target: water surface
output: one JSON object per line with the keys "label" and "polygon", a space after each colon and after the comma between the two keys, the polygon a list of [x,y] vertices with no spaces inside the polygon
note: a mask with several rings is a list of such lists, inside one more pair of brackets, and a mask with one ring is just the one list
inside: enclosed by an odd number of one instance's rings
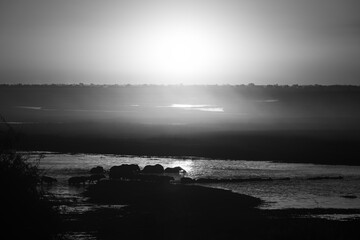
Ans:
{"label": "water surface", "polygon": [[[355,208],[360,208],[360,166],[323,165],[292,163],[282,163],[266,161],[249,161],[241,160],[237,161],[229,160],[215,160],[191,158],[185,158],[139,157],[127,156],[92,154],[60,154],[46,153],[40,163],[40,166],[43,170],[45,174],[57,178],[59,182],[53,190],[55,193],[66,194],[76,192],[78,188],[72,188],[67,186],[67,179],[72,176],[82,175],[86,175],[91,168],[97,166],[102,166],[106,169],[110,169],[111,166],[123,164],[138,164],[142,169],[145,165],[152,164],[160,164],[166,167],[171,167],[180,166],[187,171],[187,176],[193,178],[224,178],[228,179],[269,178],[275,179],[270,181],[227,183],[221,183],[201,184],[208,186],[229,189],[239,193],[245,194],[261,198],[267,202],[260,207],[266,209],[301,208],[340,208],[344,209]],[[341,175],[344,179],[335,179],[309,180],[309,178],[316,177],[336,177]],[[349,195],[358,197],[354,199],[343,198]],[[290,180],[275,180],[281,178],[290,178]]]}

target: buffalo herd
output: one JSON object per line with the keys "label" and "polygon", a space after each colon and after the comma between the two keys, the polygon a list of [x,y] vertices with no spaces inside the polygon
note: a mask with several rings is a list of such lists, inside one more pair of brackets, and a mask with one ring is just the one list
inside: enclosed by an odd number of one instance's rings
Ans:
{"label": "buffalo herd", "polygon": [[[121,165],[111,167],[108,171],[105,171],[103,167],[99,166],[91,168],[88,176],[73,176],[68,179],[68,184],[76,186],[81,185],[96,183],[103,179],[108,175],[109,179],[114,180],[126,180],[124,181],[132,180],[149,182],[164,183],[168,183],[174,180],[173,176],[178,175],[183,175],[187,172],[181,167],[165,168],[160,164],[152,165],[147,165],[141,170],[137,164],[123,164]],[[39,183],[50,185],[58,181],[54,178],[46,176],[42,176]]]}
{"label": "buffalo herd", "polygon": [[151,182],[162,183],[168,183],[174,180],[174,177],[167,175],[179,175],[187,173],[183,168],[179,167],[169,168],[164,168],[161,164],[151,165],[147,165],[141,170],[137,164],[121,164],[123,165],[114,166],[109,169],[109,171],[105,171],[102,166],[98,166],[93,168],[89,171],[90,175],[88,176],[75,176],[68,179],[68,185],[84,185],[87,183],[95,183],[101,180],[106,178],[105,174],[108,174],[110,180],[124,180],[126,181],[131,180]]}

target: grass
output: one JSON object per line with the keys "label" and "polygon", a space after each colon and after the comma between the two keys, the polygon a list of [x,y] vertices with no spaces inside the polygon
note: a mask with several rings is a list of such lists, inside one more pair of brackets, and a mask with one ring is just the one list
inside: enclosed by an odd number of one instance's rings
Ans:
{"label": "grass", "polygon": [[[0,131],[0,134],[6,135],[6,140],[0,144],[0,191],[1,195],[0,200],[0,218],[2,234],[10,239],[21,239],[25,238],[38,239],[51,239],[56,232],[60,219],[58,213],[53,207],[51,203],[45,196],[38,186],[40,178],[40,172],[38,165],[40,158],[35,161],[31,160],[26,154],[17,152],[15,148],[16,139],[16,135],[12,128],[4,123],[8,127],[7,131]],[[5,121],[0,115],[0,120]]]}

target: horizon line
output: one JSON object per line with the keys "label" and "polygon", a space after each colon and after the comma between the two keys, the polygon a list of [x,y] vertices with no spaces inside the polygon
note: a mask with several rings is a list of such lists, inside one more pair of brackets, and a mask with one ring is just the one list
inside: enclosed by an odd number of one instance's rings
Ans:
{"label": "horizon line", "polygon": [[244,84],[150,84],[152,83],[146,84],[115,84],[81,83],[0,83],[0,87],[7,86],[7,87],[14,86],[59,86],[57,87],[66,86],[89,87],[102,87],[106,86],[119,87],[360,87],[360,84],[357,85],[353,84],[290,84],[256,84],[252,83]]}

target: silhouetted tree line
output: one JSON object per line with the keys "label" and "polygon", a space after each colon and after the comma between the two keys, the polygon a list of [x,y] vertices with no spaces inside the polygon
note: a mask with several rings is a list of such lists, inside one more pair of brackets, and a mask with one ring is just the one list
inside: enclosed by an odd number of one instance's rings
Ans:
{"label": "silhouetted tree line", "polygon": [[311,85],[301,85],[297,84],[289,85],[274,84],[264,85],[257,85],[252,83],[246,84],[237,84],[233,85],[229,84],[195,85],[171,84],[173,85],[151,84],[95,84],[91,83],[87,84],[82,83],[66,84],[23,84],[19,83],[17,84],[0,84],[0,88],[4,87],[9,88],[30,88],[45,87],[43,88],[52,87],[60,87],[58,88],[67,87],[94,88],[103,88],[101,87],[110,88],[140,88],[144,87],[163,88],[211,88],[232,88],[248,90],[251,89],[256,89],[261,90],[265,89],[269,90],[271,89],[276,90],[313,90],[332,91],[336,90],[338,91],[351,90],[356,91],[360,91],[360,85],[321,85],[317,84]]}

